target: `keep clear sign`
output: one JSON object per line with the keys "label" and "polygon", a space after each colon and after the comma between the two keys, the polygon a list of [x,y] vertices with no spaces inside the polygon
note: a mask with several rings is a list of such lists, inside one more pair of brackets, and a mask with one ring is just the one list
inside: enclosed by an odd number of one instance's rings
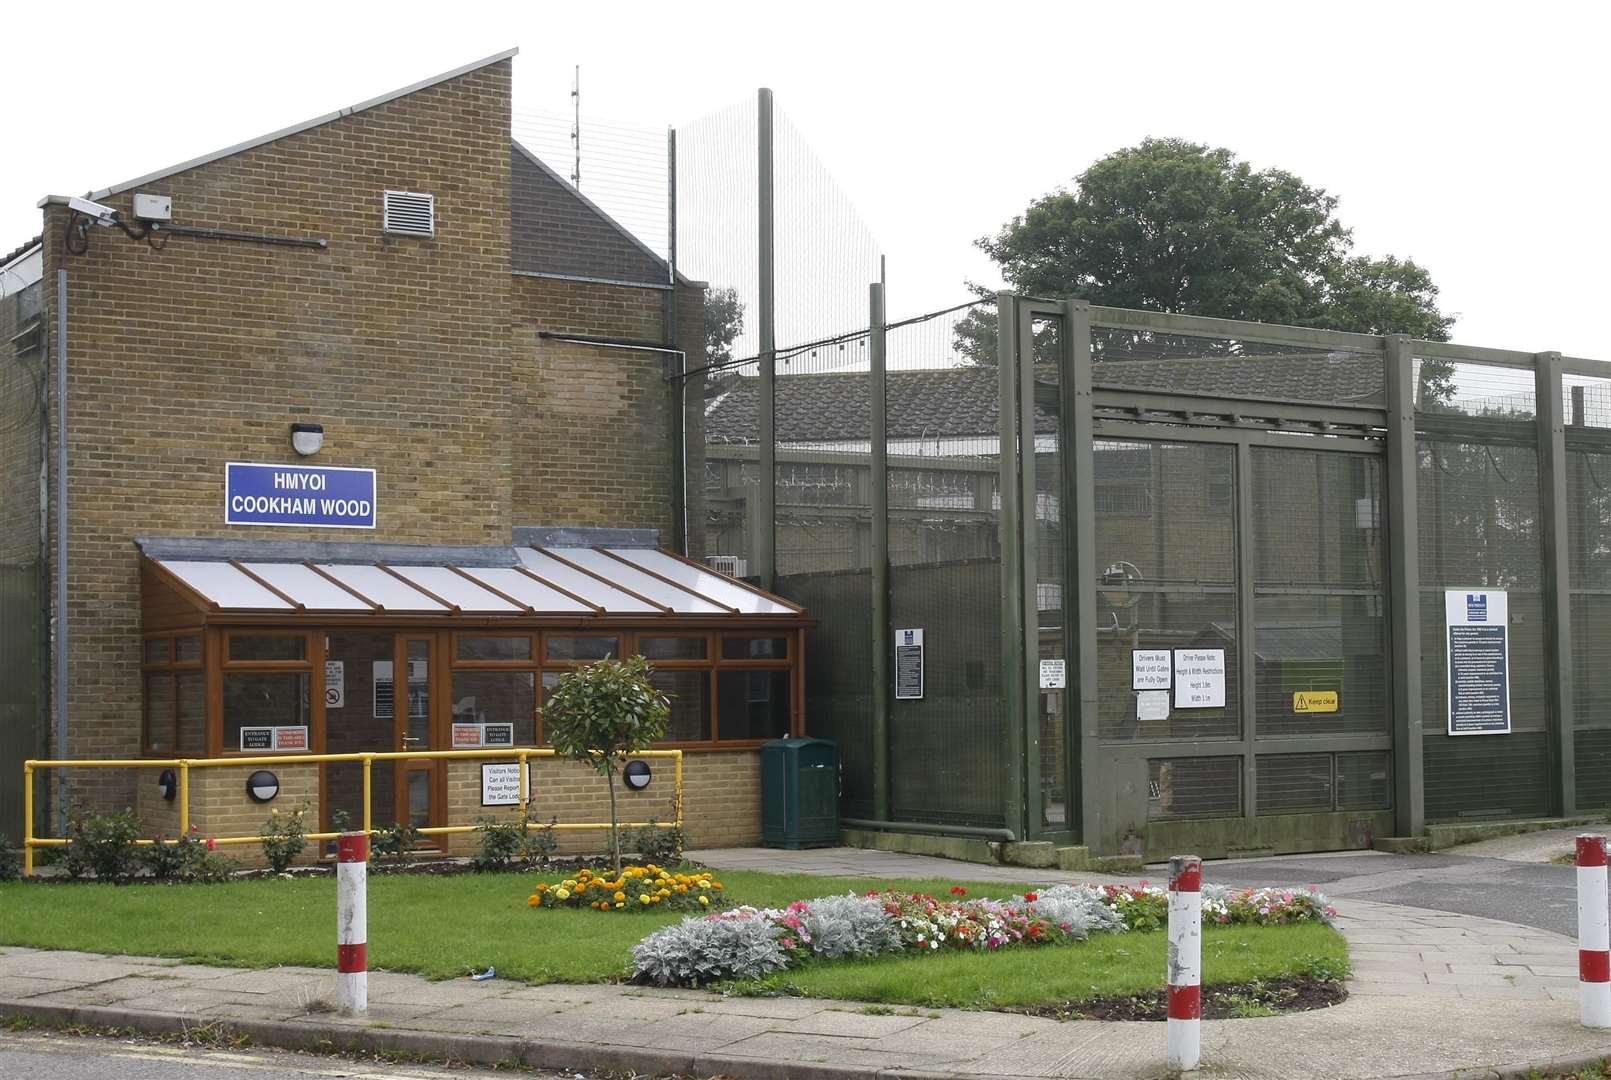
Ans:
{"label": "keep clear sign", "polygon": [[1226,670],[1224,649],[1176,649],[1173,653],[1174,705],[1176,709],[1221,708],[1225,705]]}
{"label": "keep clear sign", "polygon": [[895,631],[895,699],[900,700],[921,700],[924,696],[924,631],[920,629],[902,629]]}
{"label": "keep clear sign", "polygon": [[1511,730],[1508,677],[1508,594],[1503,590],[1450,590],[1445,593],[1449,687],[1448,700],[1448,735],[1508,734]]}

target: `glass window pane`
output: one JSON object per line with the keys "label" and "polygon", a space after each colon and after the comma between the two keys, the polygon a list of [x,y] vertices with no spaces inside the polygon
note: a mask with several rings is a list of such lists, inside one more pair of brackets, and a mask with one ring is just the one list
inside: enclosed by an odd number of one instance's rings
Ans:
{"label": "glass window pane", "polygon": [[1235,817],[1241,813],[1241,759],[1237,757],[1155,759],[1149,760],[1149,819],[1193,817]]}
{"label": "glass window pane", "polygon": [[422,770],[410,770],[408,774],[408,810],[409,824],[419,828],[430,827],[430,773]]}
{"label": "glass window pane", "polygon": [[722,646],[724,659],[785,659],[787,655],[788,639],[784,637],[730,637],[724,637]]}
{"label": "glass window pane", "polygon": [[513,723],[515,745],[527,746],[535,743],[536,674],[528,671],[455,671],[452,676],[452,705],[453,721],[457,723]]}
{"label": "glass window pane", "polygon": [[198,671],[190,671],[177,674],[178,717],[177,752],[188,755],[204,755],[206,751],[206,704],[205,673]]}
{"label": "glass window pane", "polygon": [[711,737],[711,720],[709,696],[709,670],[653,671],[649,681],[671,698],[671,713],[665,737],[667,741],[687,742],[708,741]]}
{"label": "glass window pane", "polygon": [[532,653],[531,638],[527,635],[489,635],[485,636],[460,636],[457,640],[457,655],[460,660],[530,660]]}
{"label": "glass window pane", "polygon": [[236,634],[229,637],[229,659],[233,661],[274,660],[301,660],[306,658],[306,637],[301,635],[252,635]]}
{"label": "glass window pane", "polygon": [[548,660],[588,662],[616,658],[619,654],[619,640],[616,636],[578,635],[548,635],[545,640]]}
{"label": "glass window pane", "polygon": [[651,660],[701,660],[707,658],[707,639],[703,636],[640,636],[638,640],[638,653]]}
{"label": "glass window pane", "polygon": [[170,640],[166,638],[155,638],[145,640],[144,651],[144,664],[167,664],[170,660]]}
{"label": "glass window pane", "polygon": [[242,747],[242,729],[268,727],[306,727],[309,722],[309,674],[305,672],[258,672],[254,673],[225,673],[223,679],[223,747],[225,751],[263,752],[274,747],[260,745],[261,733],[255,733],[247,746]]}
{"label": "glass window pane", "polygon": [[174,716],[175,694],[174,677],[169,674],[151,673],[145,677],[145,705],[147,749],[156,752],[172,752],[175,748],[175,729]]}
{"label": "glass window pane", "polygon": [[788,735],[791,709],[791,673],[787,671],[761,671],[728,670],[719,672],[718,701],[719,734],[722,741],[781,738]]}
{"label": "glass window pane", "polygon": [[176,662],[187,663],[201,662],[202,652],[201,638],[197,636],[181,636],[176,641]]}

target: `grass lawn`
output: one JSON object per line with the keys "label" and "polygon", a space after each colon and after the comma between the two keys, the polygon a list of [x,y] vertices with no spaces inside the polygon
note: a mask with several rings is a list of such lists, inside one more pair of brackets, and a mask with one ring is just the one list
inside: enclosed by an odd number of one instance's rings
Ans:
{"label": "grass lawn", "polygon": [[[283,964],[334,967],[335,885],[333,877],[184,886],[0,883],[0,945],[176,957],[196,962],[257,967]],[[609,981],[624,974],[631,946],[655,928],[681,919],[677,913],[599,913],[589,910],[528,908],[526,902],[535,874],[443,876],[375,875],[369,881],[369,955],[373,967],[447,979],[495,965],[501,976],[536,983]],[[780,975],[772,988],[828,997],[908,1004],[986,1006],[1076,999],[1160,987],[1164,968],[1164,933],[1099,935],[1080,945],[979,955],[951,954],[810,966]],[[1346,964],[1346,948],[1340,935],[1322,926],[1211,928],[1204,938],[1205,982],[1233,982],[1305,970],[1306,956]],[[831,893],[889,887],[944,896],[956,881],[837,878],[733,871],[719,875],[729,899],[768,907]],[[1007,896],[1035,886],[963,882],[971,896]]]}

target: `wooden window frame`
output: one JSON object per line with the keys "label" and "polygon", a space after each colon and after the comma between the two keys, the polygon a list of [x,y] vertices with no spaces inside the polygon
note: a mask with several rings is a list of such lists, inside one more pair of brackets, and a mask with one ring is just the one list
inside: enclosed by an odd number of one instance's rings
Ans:
{"label": "wooden window frame", "polygon": [[[185,752],[179,747],[180,711],[179,675],[205,671],[207,655],[205,635],[200,628],[144,633],[141,638],[141,709],[140,752],[143,757],[168,758],[183,756]],[[159,751],[152,747],[149,682],[152,675],[166,676],[172,685],[171,751]],[[178,640],[196,638],[200,645],[198,658],[192,660],[178,660]],[[167,660],[154,662],[147,659],[148,647],[152,641],[165,641]],[[204,742],[207,738],[207,719],[204,715]],[[204,714],[207,710],[204,699]],[[201,752],[206,753],[206,745]]]}
{"label": "wooden window frame", "polygon": [[[303,626],[295,629],[267,627],[230,627],[210,631],[211,645],[217,649],[218,662],[208,666],[208,750],[211,757],[261,756],[264,751],[241,751],[238,746],[224,746],[224,680],[230,676],[260,674],[306,674],[308,681],[308,747],[306,751],[268,752],[291,761],[306,753],[323,752],[325,732],[324,700],[325,640],[330,628],[323,626]],[[234,637],[301,637],[304,642],[304,658],[300,660],[229,660],[229,646]]]}

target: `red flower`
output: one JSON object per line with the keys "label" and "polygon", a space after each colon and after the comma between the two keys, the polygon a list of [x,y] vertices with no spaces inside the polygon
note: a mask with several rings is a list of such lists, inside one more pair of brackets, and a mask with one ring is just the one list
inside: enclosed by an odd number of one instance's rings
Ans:
{"label": "red flower", "polygon": [[954,886],[950,890],[950,894],[960,896],[966,895],[967,890],[959,886]]}
{"label": "red flower", "polygon": [[216,841],[214,838],[208,837],[205,842],[207,850],[212,851],[216,850]]}
{"label": "red flower", "polygon": [[1024,897],[1025,901],[1031,903],[1036,902],[1039,898],[1037,893],[1031,892],[1025,894]]}

